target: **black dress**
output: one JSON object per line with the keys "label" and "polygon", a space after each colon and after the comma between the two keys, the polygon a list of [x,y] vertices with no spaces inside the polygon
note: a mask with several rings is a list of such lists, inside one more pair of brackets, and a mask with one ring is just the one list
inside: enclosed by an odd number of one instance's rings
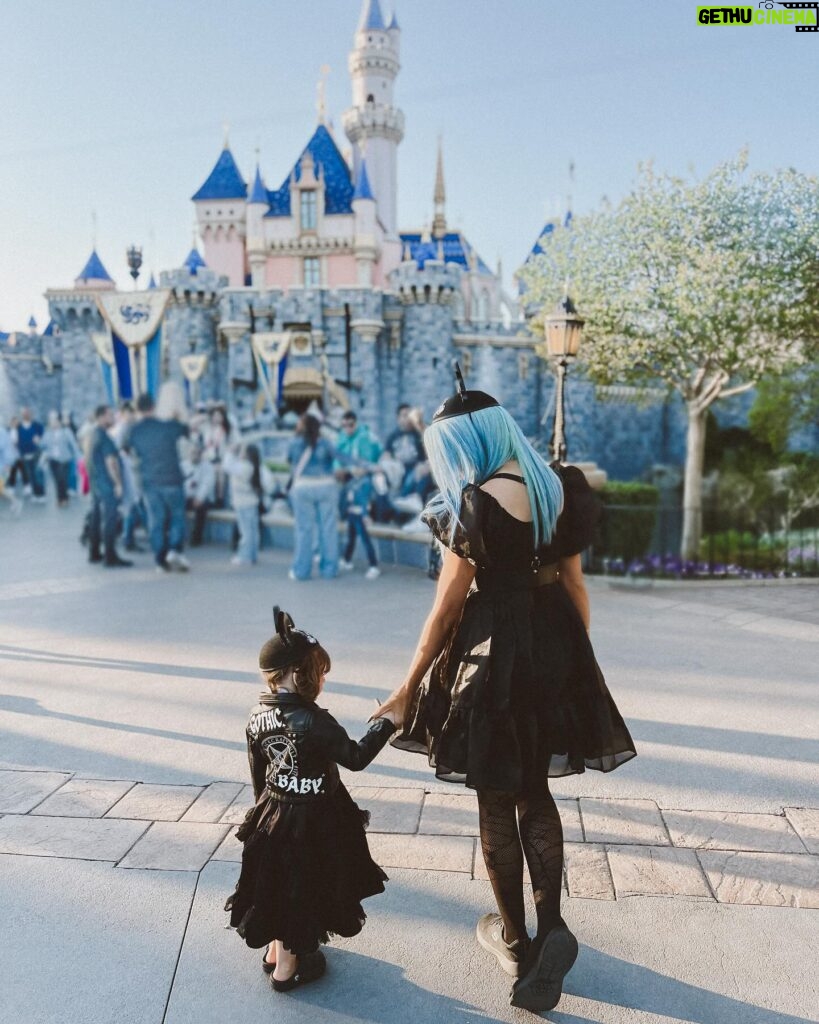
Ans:
{"label": "black dress", "polygon": [[278,938],[290,952],[309,953],[333,934],[348,937],[359,933],[366,918],[360,900],[384,891],[386,875],[370,856],[365,831],[370,815],[357,806],[338,776],[338,763],[354,771],[363,769],[384,746],[395,728],[385,719],[378,719],[359,742],[354,741],[328,712],[294,693],[263,694],[250,716],[247,729],[249,762],[257,801],[235,835],[244,844],[239,881],[225,908],[231,914],[230,922],[250,947],[259,948]]}
{"label": "black dress", "polygon": [[579,469],[552,464],[564,488],[564,506],[551,541],[534,552],[533,526],[512,516],[487,492],[472,484],[464,489],[459,524],[427,519],[429,527],[442,543],[477,566],[476,578],[467,596],[462,616],[418,691],[402,728],[391,740],[396,747],[426,753],[439,778],[473,787],[518,792],[541,788],[546,779],[596,769],[607,773],[636,755],[634,744],[607,688],[582,621],[565,588],[557,581],[542,583],[549,570],[536,575],[533,568],[555,566],[560,558],[580,553],[589,543],[600,510],[598,501]]}

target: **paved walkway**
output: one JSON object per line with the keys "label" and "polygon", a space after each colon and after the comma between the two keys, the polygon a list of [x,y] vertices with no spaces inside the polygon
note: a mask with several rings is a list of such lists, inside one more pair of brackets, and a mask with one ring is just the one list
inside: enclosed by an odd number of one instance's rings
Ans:
{"label": "paved walkway", "polygon": [[[0,521],[0,909],[0,959],[4,966],[0,1019],[35,1024],[200,1024],[273,1017],[280,1023],[522,1021],[533,1018],[508,1006],[508,981],[474,942],[474,922],[492,903],[476,839],[474,796],[433,779],[423,759],[387,748],[363,775],[344,774],[358,801],[372,810],[371,846],[391,877],[386,894],[370,901],[362,935],[331,945],[327,978],[293,997],[277,997],[266,986],[257,959],[225,925],[224,900],[235,884],[238,850],[232,831],[250,801],[243,736],[245,717],[259,687],[253,656],[270,628],[270,605],[280,602],[323,639],[335,662],[323,702],[356,735],[373,706],[399,680],[432,597],[431,583],[418,571],[391,568],[372,584],[357,573],[338,581],[298,585],[286,580],[287,553],[267,550],[256,570],[233,568],[224,548],[195,551],[191,575],[156,576],[144,555],[133,569],[115,573],[86,565],[77,541],[80,509],[30,508],[20,521]],[[581,953],[553,1021],[569,1024],[801,1024],[816,1020],[819,992],[814,953],[819,946],[819,689],[816,685],[816,585],[622,588],[592,580],[593,640],[607,679],[637,743],[640,756],[610,776],[591,773],[554,782],[567,838],[565,915],[581,941]]]}
{"label": "paved walkway", "polygon": [[[734,904],[819,909],[819,809],[785,808],[782,815],[664,809],[651,800],[585,799],[558,801],[566,841],[565,888],[568,897],[616,900],[634,896],[675,896]],[[105,861],[119,868],[200,871],[210,860],[239,862],[242,848],[233,836],[253,800],[252,787],[241,782],[214,782],[206,786],[184,786],[83,778],[62,773],[0,770],[0,854]],[[354,799],[371,812],[370,841],[375,859],[385,867],[461,873],[474,880],[488,880],[479,845],[477,808],[474,793],[432,793],[419,788],[358,786],[351,787]]]}

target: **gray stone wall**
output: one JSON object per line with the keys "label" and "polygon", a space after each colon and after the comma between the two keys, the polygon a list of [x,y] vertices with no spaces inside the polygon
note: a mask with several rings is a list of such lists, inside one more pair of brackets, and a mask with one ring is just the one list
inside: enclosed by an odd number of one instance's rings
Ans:
{"label": "gray stone wall", "polygon": [[17,334],[12,345],[8,341],[0,341],[0,422],[7,423],[10,417],[18,414],[21,407],[29,406],[38,419],[44,420],[49,410],[62,410],[61,363],[61,345],[59,339],[40,335],[29,335]]}

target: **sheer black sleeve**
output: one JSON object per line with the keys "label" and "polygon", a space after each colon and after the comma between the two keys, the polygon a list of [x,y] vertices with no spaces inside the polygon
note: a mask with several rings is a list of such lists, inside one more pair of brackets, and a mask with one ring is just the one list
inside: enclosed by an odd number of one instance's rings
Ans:
{"label": "sheer black sleeve", "polygon": [[601,514],[600,500],[590,486],[581,470],[573,466],[554,466],[560,475],[564,490],[564,508],[557,522],[556,535],[556,542],[560,558],[578,554],[587,548],[592,541],[597,523]]}
{"label": "sheer black sleeve", "polygon": [[459,521],[453,522],[450,516],[434,516],[426,513],[421,517],[436,538],[447,548],[460,557],[480,566],[487,564],[488,560],[484,539],[484,522],[486,509],[484,492],[474,485],[469,485],[463,490]]}
{"label": "sheer black sleeve", "polygon": [[367,767],[385,745],[396,728],[388,719],[378,718],[359,741],[352,740],[344,729],[327,711],[319,709],[314,716],[309,733],[309,743],[322,751],[323,756],[352,771],[360,771]]}
{"label": "sheer black sleeve", "polygon": [[255,797],[257,800],[265,787],[268,762],[257,741],[248,730],[246,734],[247,740],[247,748],[250,773]]}

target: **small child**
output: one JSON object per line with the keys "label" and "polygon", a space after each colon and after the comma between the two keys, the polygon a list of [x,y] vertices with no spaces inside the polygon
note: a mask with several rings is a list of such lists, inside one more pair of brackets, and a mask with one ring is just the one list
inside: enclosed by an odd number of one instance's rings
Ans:
{"label": "small child", "polygon": [[271,692],[263,692],[258,705],[252,709],[246,731],[255,802],[236,834],[244,845],[240,875],[235,892],[226,903],[232,925],[251,948],[266,947],[261,963],[275,991],[286,991],[321,977],[327,965],[319,946],[333,934],[348,937],[358,934],[366,918],[360,900],[384,891],[385,874],[371,858],[364,830],[370,815],[358,807],[339,778],[338,764],[356,772],[365,768],[384,746],[396,727],[392,720],[380,717],[356,743],[327,711],[315,705],[331,665],[329,655],[313,636],[294,627],[291,617],[275,606],[276,635],[262,646],[258,664]]}

